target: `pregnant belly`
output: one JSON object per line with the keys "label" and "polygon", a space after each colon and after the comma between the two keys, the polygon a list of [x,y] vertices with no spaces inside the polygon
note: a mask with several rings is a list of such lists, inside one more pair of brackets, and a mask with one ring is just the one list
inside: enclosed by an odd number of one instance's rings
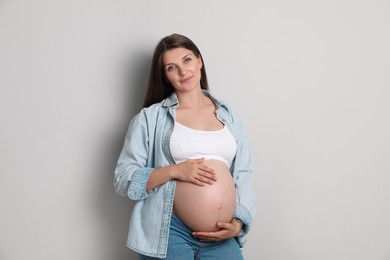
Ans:
{"label": "pregnant belly", "polygon": [[230,172],[227,166],[222,161],[216,160],[206,160],[202,163],[215,170],[218,179],[211,185],[200,186],[187,182],[177,181],[174,202],[174,212],[192,231],[218,231],[217,222],[230,222],[233,216],[235,210],[236,198],[234,183]]}

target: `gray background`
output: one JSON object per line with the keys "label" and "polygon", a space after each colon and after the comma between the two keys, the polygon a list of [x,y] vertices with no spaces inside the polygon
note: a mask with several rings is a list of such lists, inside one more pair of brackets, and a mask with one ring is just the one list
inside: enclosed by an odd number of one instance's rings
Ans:
{"label": "gray background", "polygon": [[212,93],[235,107],[241,116],[252,144],[255,160],[255,188],[259,209],[244,252],[246,259],[287,260],[390,260],[390,125],[389,121],[390,101],[390,2],[377,0],[299,1],[278,0],[260,1],[162,1],[84,0],[50,1],[5,0],[0,2],[0,193],[0,260],[41,259],[114,260],[134,259],[135,255],[124,246],[132,203],[114,193],[112,178],[115,165],[130,118],[139,110],[143,97],[153,48],[163,36],[176,32],[189,36],[201,48],[209,76]]}

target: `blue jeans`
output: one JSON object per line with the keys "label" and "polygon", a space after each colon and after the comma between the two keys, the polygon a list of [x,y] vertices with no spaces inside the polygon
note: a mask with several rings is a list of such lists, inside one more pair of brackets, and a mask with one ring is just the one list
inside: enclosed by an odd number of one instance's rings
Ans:
{"label": "blue jeans", "polygon": [[[192,232],[179,218],[172,214],[169,237],[167,257],[162,259],[171,260],[204,260],[208,259],[219,260],[244,260],[241,250],[236,240],[233,238],[217,242],[212,242],[204,243],[192,236]],[[158,258],[150,257],[139,254],[139,260],[158,260],[163,258]]]}

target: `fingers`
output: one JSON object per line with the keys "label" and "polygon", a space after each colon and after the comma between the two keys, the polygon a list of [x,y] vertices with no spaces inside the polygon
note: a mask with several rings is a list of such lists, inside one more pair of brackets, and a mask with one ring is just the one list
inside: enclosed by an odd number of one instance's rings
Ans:
{"label": "fingers", "polygon": [[209,179],[214,180],[216,180],[216,174],[215,170],[205,165],[201,164],[198,164],[194,166],[197,167],[197,173],[202,176]]}
{"label": "fingers", "polygon": [[203,242],[210,241],[218,241],[223,239],[223,238],[219,232],[193,232],[193,236],[201,241],[205,241]]}
{"label": "fingers", "polygon": [[215,174],[215,171],[211,168],[207,166],[202,164],[204,162],[205,158],[201,158],[197,159],[190,159],[185,162],[193,162],[196,164],[192,166],[195,167],[198,169],[208,173],[212,173]]}
{"label": "fingers", "polygon": [[215,179],[216,181],[216,173],[214,169],[213,171],[213,169],[203,165],[201,165],[198,169],[198,174],[202,176],[210,179]]}
{"label": "fingers", "polygon": [[233,224],[229,223],[218,222],[217,224],[219,228],[224,229],[228,229],[228,230],[232,229],[232,225]]}
{"label": "fingers", "polygon": [[176,178],[182,181],[190,182],[199,186],[203,186],[206,184],[213,184],[217,180],[217,176],[215,171],[211,168],[207,166],[202,164],[205,158],[200,158],[198,159],[190,159],[181,163],[176,166],[177,171]]}
{"label": "fingers", "polygon": [[199,167],[198,169],[206,173],[209,173],[215,175],[215,170],[211,168],[207,167],[209,166],[202,165],[197,166]]}
{"label": "fingers", "polygon": [[204,184],[213,184],[216,180],[217,182],[217,177],[215,172],[214,171],[212,172],[205,171],[202,169],[201,169],[194,175],[194,179]]}
{"label": "fingers", "polygon": [[229,231],[225,230],[219,230],[221,231],[211,232],[193,232],[193,236],[200,240],[201,241],[220,241],[225,239],[230,238]]}
{"label": "fingers", "polygon": [[206,179],[215,180],[216,180],[216,174],[215,170],[205,165],[201,164],[204,160],[204,158],[199,158],[201,159],[196,159],[185,161],[188,162],[191,164],[192,171],[196,174],[195,175],[199,176],[198,180],[202,181]]}
{"label": "fingers", "polygon": [[213,232],[193,232],[192,235],[201,241],[219,241],[233,237],[237,236],[238,234],[235,230],[233,224],[229,223],[218,222],[217,226],[221,229],[220,230]]}
{"label": "fingers", "polygon": [[210,177],[199,175],[197,176],[195,176],[194,179],[196,183],[195,184],[202,186],[204,186],[204,184],[208,184],[212,185],[216,180],[216,179],[215,175],[214,177],[210,176]]}

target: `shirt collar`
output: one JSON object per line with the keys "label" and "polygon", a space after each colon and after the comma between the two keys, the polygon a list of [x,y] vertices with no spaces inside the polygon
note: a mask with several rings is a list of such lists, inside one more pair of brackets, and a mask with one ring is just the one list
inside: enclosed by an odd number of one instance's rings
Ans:
{"label": "shirt collar", "polygon": [[[175,91],[173,91],[169,97],[168,97],[164,100],[162,105],[165,107],[169,107],[173,106],[178,105],[178,100],[177,95]],[[216,106],[216,108],[218,108],[222,105],[224,105],[221,102],[216,99],[210,94],[209,90],[202,89],[203,94],[210,98],[215,104]]]}

